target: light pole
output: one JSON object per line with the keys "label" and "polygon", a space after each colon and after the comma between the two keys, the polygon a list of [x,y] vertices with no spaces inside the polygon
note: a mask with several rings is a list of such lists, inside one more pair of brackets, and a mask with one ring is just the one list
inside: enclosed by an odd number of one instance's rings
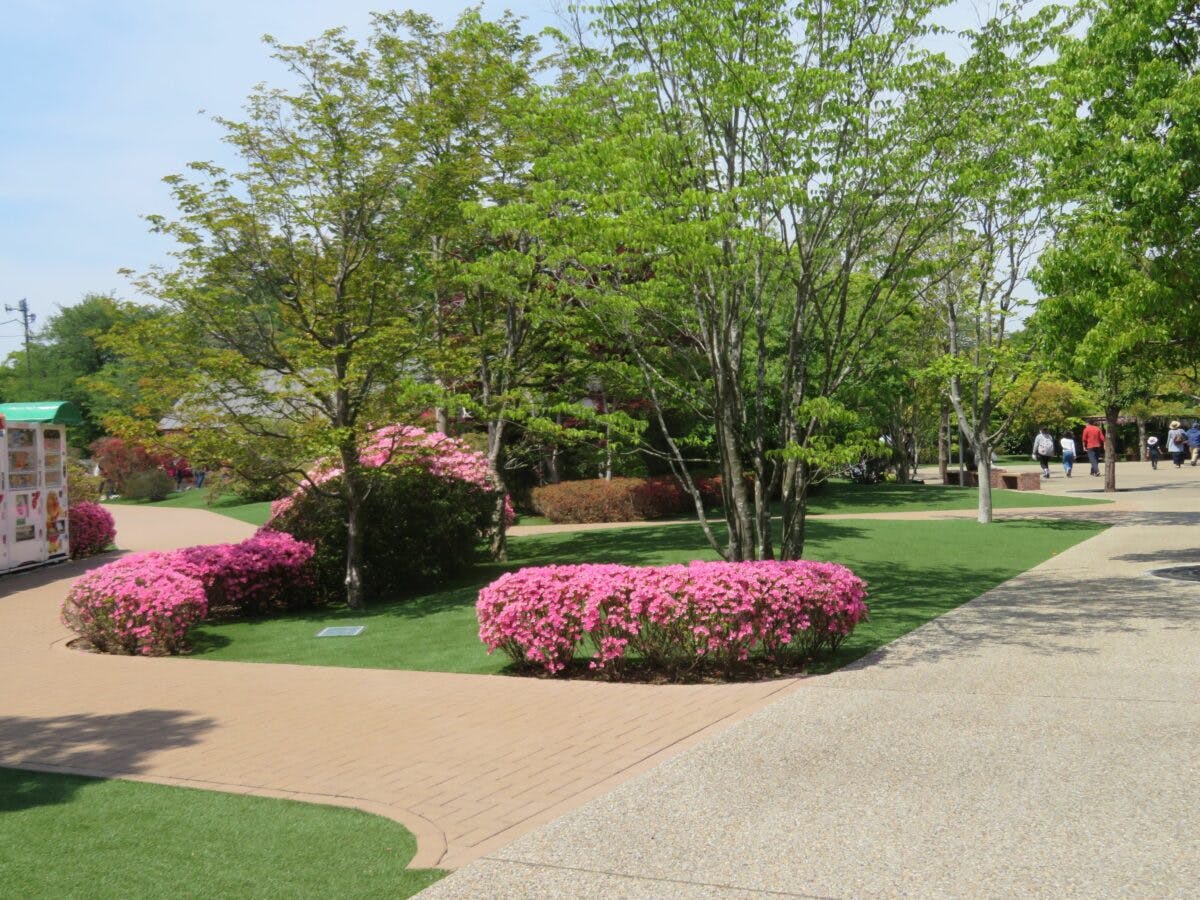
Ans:
{"label": "light pole", "polygon": [[3,308],[8,312],[18,312],[20,315],[19,319],[22,323],[23,328],[27,391],[32,389],[32,375],[30,349],[30,326],[36,319],[36,315],[29,312],[27,299],[22,298],[15,307],[7,304]]}

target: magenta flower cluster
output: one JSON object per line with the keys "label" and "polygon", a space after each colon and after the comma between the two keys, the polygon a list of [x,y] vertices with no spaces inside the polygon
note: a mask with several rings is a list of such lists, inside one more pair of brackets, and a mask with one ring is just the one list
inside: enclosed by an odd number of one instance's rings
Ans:
{"label": "magenta flower cluster", "polygon": [[218,607],[235,607],[240,611],[257,612],[281,603],[283,596],[302,593],[308,581],[307,564],[314,552],[314,546],[284,534],[263,531],[238,544],[191,547],[169,553],[147,552],[118,559],[85,575],[75,582],[62,606],[61,619],[67,627],[90,642],[98,651],[119,654],[166,655],[184,650],[186,631]]}
{"label": "magenta flower cluster", "polygon": [[209,610],[204,588],[200,581],[180,569],[173,554],[149,552],[131,555],[103,566],[78,579],[72,587],[62,607],[61,618],[67,627],[90,642],[98,651],[117,654],[164,655],[177,652],[184,647],[187,629],[201,620]]}
{"label": "magenta flower cluster", "polygon": [[111,514],[98,503],[83,501],[70,506],[68,510],[68,519],[70,556],[74,559],[92,556],[103,551],[115,541],[116,535],[115,523]]}
{"label": "magenta flower cluster", "polygon": [[533,567],[505,574],[481,591],[477,603],[480,637],[490,651],[503,650],[518,664],[532,664],[552,673],[559,672],[576,656],[591,650],[591,668],[616,672],[631,656],[675,676],[702,665],[728,672],[757,653],[774,660],[802,662],[827,649],[835,649],[867,615],[866,584],[843,565],[805,561],[762,561],[758,562],[694,562],[686,566],[636,567],[598,564]]}
{"label": "magenta flower cluster", "polygon": [[252,537],[239,543],[195,546],[176,551],[174,555],[180,569],[200,581],[204,586],[210,609],[226,608],[241,615],[256,615],[299,604],[311,586],[311,578],[307,564],[314,554],[314,545],[297,539],[288,534],[262,529]]}
{"label": "magenta flower cluster", "polygon": [[[360,461],[364,466],[379,467],[390,465],[419,465],[438,478],[463,481],[488,491],[496,491],[497,487],[489,470],[486,456],[472,449],[463,441],[438,431],[429,431],[415,426],[389,425],[374,431],[360,453]],[[343,471],[339,463],[325,459],[306,475],[306,482],[319,485],[340,476]],[[302,485],[298,491],[272,503],[271,518],[275,519],[292,506],[298,493],[306,489]],[[506,514],[509,524],[516,520],[510,501],[506,500]]]}

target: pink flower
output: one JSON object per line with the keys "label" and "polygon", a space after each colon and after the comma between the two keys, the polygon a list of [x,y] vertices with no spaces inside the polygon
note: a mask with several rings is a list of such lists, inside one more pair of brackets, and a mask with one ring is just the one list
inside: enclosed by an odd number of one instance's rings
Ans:
{"label": "pink flower", "polygon": [[806,660],[825,649],[835,648],[868,613],[865,583],[842,565],[804,561],[696,562],[686,565],[639,568],[616,565],[586,565],[535,567],[505,574],[480,592],[477,607],[481,639],[491,652],[501,649],[517,662],[532,662],[552,673],[560,671],[588,644],[593,648],[591,668],[607,669],[631,654],[669,669],[686,667],[699,658],[714,658],[726,667],[753,654]]}

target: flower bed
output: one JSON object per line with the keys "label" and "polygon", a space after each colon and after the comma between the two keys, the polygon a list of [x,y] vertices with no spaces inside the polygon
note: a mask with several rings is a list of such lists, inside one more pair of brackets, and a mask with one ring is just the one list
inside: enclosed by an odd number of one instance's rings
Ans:
{"label": "flower bed", "polygon": [[632,657],[676,679],[701,666],[728,675],[754,655],[788,665],[800,664],[825,651],[835,649],[868,614],[865,583],[842,565],[806,561],[704,562],[670,566],[573,565],[528,568],[504,575],[480,591],[477,607],[481,639],[490,651],[503,650],[518,665],[532,665],[553,674],[561,671],[586,647],[592,650],[590,667],[618,675],[623,663]]}
{"label": "flower bed", "polygon": [[74,583],[61,609],[62,622],[99,652],[119,654],[166,655],[186,650],[186,630],[218,608],[253,614],[303,604],[309,582],[308,564],[313,554],[313,546],[286,535],[264,532],[238,544],[191,547],[170,553],[139,553],[117,560],[88,573]]}
{"label": "flower bed", "polygon": [[103,551],[115,541],[116,535],[115,522],[110,512],[96,503],[84,501],[69,506],[68,512],[70,557],[74,559],[89,557]]}
{"label": "flower bed", "polygon": [[166,655],[182,650],[187,629],[201,620],[207,613],[207,602],[203,586],[199,580],[179,570],[173,554],[148,552],[136,554],[115,561],[86,574],[74,583],[62,607],[61,616],[63,623],[99,651],[114,654]]}
{"label": "flower bed", "polygon": [[314,554],[314,545],[296,539],[290,535],[263,529],[251,538],[236,544],[203,545],[182,549],[173,554],[181,569],[201,581],[204,586],[210,610],[221,610],[224,615],[253,616],[306,606],[312,577],[307,564]]}

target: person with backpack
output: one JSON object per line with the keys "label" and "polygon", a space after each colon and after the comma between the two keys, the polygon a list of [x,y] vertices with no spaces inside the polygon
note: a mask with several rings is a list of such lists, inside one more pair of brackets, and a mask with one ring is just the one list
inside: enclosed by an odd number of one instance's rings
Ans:
{"label": "person with backpack", "polygon": [[1181,423],[1177,420],[1172,420],[1170,424],[1170,429],[1167,436],[1167,451],[1171,456],[1175,468],[1180,468],[1187,450],[1187,440],[1185,432],[1181,429]]}
{"label": "person with backpack", "polygon": [[1050,478],[1049,462],[1055,451],[1055,442],[1048,428],[1043,427],[1034,441],[1033,450],[1033,458],[1037,460],[1042,470],[1042,478]]}
{"label": "person with backpack", "polygon": [[1200,421],[1194,420],[1191,426],[1185,433],[1188,448],[1190,456],[1191,465],[1195,467],[1200,459]]}

